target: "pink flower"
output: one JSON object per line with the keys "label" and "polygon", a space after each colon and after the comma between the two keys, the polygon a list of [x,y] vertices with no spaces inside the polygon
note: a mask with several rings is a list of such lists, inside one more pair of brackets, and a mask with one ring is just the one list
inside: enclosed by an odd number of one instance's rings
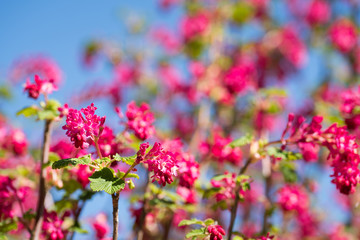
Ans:
{"label": "pink flower", "polygon": [[95,114],[96,108],[93,103],[86,108],[82,108],[81,111],[74,109],[69,109],[69,113],[66,118],[66,124],[62,128],[66,131],[66,135],[69,136],[75,147],[83,149],[89,147],[89,142],[93,141],[100,136],[103,129],[103,126],[105,121],[105,117],[100,117]]}
{"label": "pink flower", "polygon": [[96,216],[95,221],[92,225],[96,233],[96,238],[100,240],[105,238],[108,233],[110,232],[110,228],[108,224],[106,215],[103,213],[101,213]]}
{"label": "pink flower", "polygon": [[196,192],[195,190],[186,188],[187,187],[178,187],[176,191],[176,193],[182,197],[184,199],[185,203],[189,204],[193,204],[197,203]]}
{"label": "pink flower", "polygon": [[307,18],[307,21],[312,25],[321,24],[325,23],[329,20],[331,13],[331,11],[330,6],[328,2],[323,0],[314,0],[310,3],[309,7],[306,18]]}
{"label": "pink flower", "polygon": [[160,185],[165,186],[166,184],[170,184],[174,181],[173,176],[177,176],[178,166],[171,152],[166,151],[162,148],[161,144],[156,142],[150,151],[145,155],[145,150],[149,145],[141,145],[140,150],[138,153],[138,159],[140,158],[144,159],[144,163],[148,164],[148,169],[151,174],[152,182],[157,181]]}
{"label": "pink flower", "polygon": [[219,225],[211,225],[207,227],[207,231],[210,235],[210,240],[221,240],[223,239],[223,235],[225,235],[225,232],[223,228]]}
{"label": "pink flower", "polygon": [[190,73],[197,79],[199,79],[205,74],[206,68],[202,62],[198,61],[192,61],[189,66]]}
{"label": "pink flower", "polygon": [[155,119],[153,113],[150,112],[150,108],[148,104],[144,103],[142,103],[140,107],[137,107],[134,101],[133,101],[128,104],[126,114],[127,119],[128,117],[128,121],[127,125],[129,129],[134,131],[135,132],[135,136],[142,140],[145,140],[151,136],[155,133],[155,129],[153,125],[152,125]]}
{"label": "pink flower", "polygon": [[200,176],[199,165],[195,160],[195,159],[191,154],[182,153],[180,159],[178,158],[179,174],[179,185],[184,187],[191,188],[199,177]]}
{"label": "pink flower", "polygon": [[81,185],[84,190],[88,184],[90,182],[89,178],[93,173],[94,172],[90,170],[89,166],[85,165],[79,165],[75,167],[70,169],[69,170],[70,173],[72,178],[76,179]]}
{"label": "pink flower", "polygon": [[55,153],[59,155],[60,159],[65,159],[75,157],[79,157],[85,155],[86,153],[87,152],[82,149],[76,149],[70,142],[63,140],[59,140],[58,142],[54,144],[50,147],[50,151]]}
{"label": "pink flower", "polygon": [[22,79],[26,78],[35,74],[39,75],[45,79],[52,79],[54,84],[58,85],[61,82],[62,76],[61,72],[58,66],[52,59],[42,56],[29,56],[31,57],[21,59],[14,63],[14,65],[11,71],[10,76],[11,80],[15,82],[21,81]]}
{"label": "pink flower", "polygon": [[232,93],[242,93],[255,81],[256,71],[254,63],[250,62],[242,62],[235,66],[234,66],[228,70],[225,74],[224,79],[224,83],[228,90]]}
{"label": "pink flower", "polygon": [[317,160],[318,158],[319,147],[317,144],[310,142],[307,142],[303,143],[299,143],[298,145],[299,147],[304,160],[308,162],[313,162]]}
{"label": "pink flower", "polygon": [[158,27],[152,31],[151,36],[157,43],[165,49],[168,53],[173,54],[179,51],[179,50],[181,46],[180,42],[172,32],[165,28]]}
{"label": "pink flower", "polygon": [[193,38],[202,34],[208,29],[210,22],[209,18],[208,17],[205,13],[198,13],[195,15],[191,16],[187,16],[182,20],[181,27],[181,32],[185,40],[187,41]]}
{"label": "pink flower", "polygon": [[45,211],[44,216],[44,220],[42,228],[42,234],[44,238],[51,240],[60,240],[65,238],[66,232],[62,227],[64,220],[58,217],[57,213],[55,211],[49,212]]}
{"label": "pink flower", "polygon": [[233,148],[227,145],[233,141],[230,137],[226,138],[221,137],[220,135],[216,133],[214,137],[214,143],[211,148],[211,152],[213,156],[214,157],[221,163],[227,162],[231,163],[235,165],[239,165],[242,161],[242,152],[240,148],[238,147]]}
{"label": "pink flower", "polygon": [[334,46],[340,51],[344,53],[346,53],[350,51],[356,44],[357,38],[357,32],[356,27],[353,22],[348,19],[344,18],[342,18],[334,22],[330,28],[329,32],[330,38]]}
{"label": "pink flower", "polygon": [[159,66],[158,73],[160,78],[164,84],[170,91],[174,92],[179,91],[182,87],[182,78],[179,71],[173,66],[169,64],[162,64]]}
{"label": "pink flower", "polygon": [[100,150],[103,156],[105,157],[114,155],[120,151],[120,145],[116,142],[116,138],[114,134],[112,129],[106,126],[104,126],[103,133],[102,131],[101,137],[98,142]]}
{"label": "pink flower", "polygon": [[1,176],[0,174],[0,200],[1,198],[0,205],[0,218],[3,219],[12,218],[14,217],[13,204],[16,202],[15,189],[13,185],[13,180],[11,179],[7,176]]}
{"label": "pink flower", "polygon": [[121,84],[124,85],[134,82],[137,76],[137,71],[135,67],[129,64],[124,63],[117,65],[114,69],[115,79],[117,84]]}
{"label": "pink flower", "polygon": [[236,176],[236,174],[235,173],[231,173],[225,172],[226,176],[227,174],[228,176],[223,178],[220,180],[211,180],[211,185],[216,188],[220,188],[220,190],[216,193],[215,197],[217,202],[230,199],[235,199],[235,195],[234,190],[236,186],[236,180],[235,182]]}
{"label": "pink flower", "polygon": [[268,232],[266,236],[262,236],[256,239],[259,240],[270,240],[274,238],[274,236],[273,235],[269,235],[271,234],[269,233]]}
{"label": "pink flower", "polygon": [[30,98],[37,99],[41,93],[45,95],[50,94],[55,90],[57,90],[57,86],[55,84],[53,80],[41,80],[38,75],[35,75],[35,83],[32,83],[27,79],[26,83],[24,87],[24,91],[27,91]]}
{"label": "pink flower", "polygon": [[280,51],[289,62],[292,63],[295,67],[299,67],[303,66],[306,60],[307,54],[306,46],[299,36],[297,31],[295,29],[288,26],[288,27],[283,28],[280,33],[280,35],[281,41],[279,46],[280,50]]}
{"label": "pink flower", "polygon": [[288,185],[290,184],[283,186],[278,192],[278,203],[283,210],[286,211],[295,211],[299,213],[305,210],[309,207],[309,199],[307,194],[303,188],[299,185]]}
{"label": "pink flower", "polygon": [[3,145],[2,147],[10,151],[14,151],[12,152],[16,155],[22,155],[26,153],[28,144],[26,137],[23,131],[19,129],[11,129],[4,137]]}

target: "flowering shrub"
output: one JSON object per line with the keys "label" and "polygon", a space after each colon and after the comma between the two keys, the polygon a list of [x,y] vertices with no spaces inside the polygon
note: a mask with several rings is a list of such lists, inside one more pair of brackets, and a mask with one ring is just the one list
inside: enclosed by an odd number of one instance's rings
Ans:
{"label": "flowering shrub", "polygon": [[[65,91],[61,68],[50,58],[36,55],[17,60],[10,70],[9,80],[14,86],[21,82],[23,88],[13,90],[25,95],[32,104],[19,110],[17,116],[41,122],[45,128],[41,130],[16,126],[10,115],[0,114],[0,239],[75,239],[82,234],[87,239],[130,239],[147,240],[158,239],[241,240],[360,239],[360,231],[357,227],[360,216],[358,209],[360,173],[359,139],[360,135],[360,77],[359,14],[357,1],[325,0],[291,1],[248,0],[236,1],[211,1],[159,0],[158,4],[165,16],[174,8],[183,9],[174,27],[131,25],[129,33],[147,46],[130,50],[105,39],[94,39],[84,46],[82,60],[88,72],[104,61],[110,73],[108,81],[88,82],[83,90],[77,87],[73,97],[67,98],[64,104],[54,98],[54,91]],[[0,88],[0,97],[7,98],[6,88]],[[102,200],[111,198],[111,204],[100,204]],[[130,211],[132,218],[126,219],[126,211]],[[91,212],[90,218],[83,215],[87,211]],[[335,212],[344,212],[342,219]],[[87,206],[91,200],[92,210]]]}

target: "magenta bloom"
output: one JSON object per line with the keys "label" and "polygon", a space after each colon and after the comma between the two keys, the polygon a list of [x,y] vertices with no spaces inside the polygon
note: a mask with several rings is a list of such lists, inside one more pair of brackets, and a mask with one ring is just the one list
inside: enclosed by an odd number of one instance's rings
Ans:
{"label": "magenta bloom", "polygon": [[252,83],[255,79],[256,75],[256,71],[255,66],[252,62],[243,62],[229,69],[226,73],[224,77],[224,83],[225,85],[231,93],[241,93],[245,91]]}
{"label": "magenta bloom", "polygon": [[14,216],[13,205],[16,201],[16,198],[14,194],[15,190],[14,186],[13,185],[13,180],[11,179],[7,176],[0,176],[0,200],[1,198],[0,205],[0,218],[2,219],[13,218]]}
{"label": "magenta bloom", "polygon": [[28,80],[26,82],[24,87],[24,91],[28,92],[29,97],[36,99],[38,98],[40,94],[45,94],[43,95],[51,94],[53,91],[58,89],[53,80],[43,80],[37,75],[35,75],[35,81],[36,82],[32,83]]}
{"label": "magenta bloom", "polygon": [[225,172],[225,174],[228,174],[228,177],[226,177],[220,180],[211,180],[211,182],[212,186],[216,188],[220,188],[220,191],[216,193],[215,197],[217,202],[218,201],[219,201],[231,199],[235,199],[235,195],[234,190],[236,187],[236,183],[235,178],[236,180],[236,174],[234,173],[229,173]]}
{"label": "magenta bloom", "polygon": [[219,134],[215,134],[214,139],[214,143],[212,147],[211,148],[211,152],[214,157],[220,162],[218,163],[223,163],[227,162],[231,163],[235,165],[239,165],[242,161],[242,152],[240,148],[238,147],[233,148],[227,145],[233,141],[230,137],[226,138],[221,137]]}
{"label": "magenta bloom", "polygon": [[329,32],[330,38],[334,46],[340,51],[344,53],[346,53],[350,51],[356,44],[357,38],[357,32],[356,27],[353,22],[348,19],[344,18],[343,18],[334,22],[330,28]]}
{"label": "magenta bloom", "polygon": [[210,235],[210,240],[221,240],[223,239],[223,235],[225,235],[225,230],[219,225],[211,225],[207,227],[207,230]]}
{"label": "magenta bloom", "polygon": [[74,109],[69,109],[69,113],[66,119],[66,124],[62,128],[66,131],[66,135],[69,136],[75,147],[83,149],[88,147],[90,143],[100,136],[102,131],[105,120],[105,115],[104,117],[100,117],[95,114],[96,108],[93,103],[86,108],[82,108],[81,111]]}
{"label": "magenta bloom", "polygon": [[307,14],[307,20],[311,25],[320,24],[326,23],[329,19],[331,14],[331,11],[330,6],[328,2],[323,0],[314,0],[310,3],[309,8]]}
{"label": "magenta bloom", "polygon": [[208,17],[205,13],[198,13],[197,15],[191,16],[186,16],[183,20],[181,24],[181,32],[185,40],[189,40],[204,33],[208,28],[210,23],[210,21]]}
{"label": "magenta bloom", "polygon": [[279,47],[281,52],[287,60],[291,63],[296,67],[302,67],[305,62],[307,57],[307,53],[306,46],[299,36],[298,32],[293,28],[289,27],[286,27],[281,30],[280,38],[281,36],[281,42]]}
{"label": "magenta bloom", "polygon": [[42,228],[42,234],[44,238],[51,240],[60,240],[65,238],[66,232],[62,227],[64,220],[60,218],[59,217],[55,211],[49,212],[45,211],[44,216],[44,220]]}
{"label": "magenta bloom", "polygon": [[134,101],[133,101],[128,104],[126,115],[127,119],[128,117],[128,121],[127,125],[129,129],[134,131],[135,132],[135,136],[142,140],[145,140],[155,133],[155,129],[153,125],[152,125],[155,119],[153,113],[150,112],[150,108],[148,104],[144,103],[142,103],[140,107],[137,107]]}
{"label": "magenta bloom", "polygon": [[281,188],[278,192],[278,203],[283,210],[286,211],[295,211],[299,213],[307,209],[309,205],[309,199],[307,194],[303,188],[299,185],[286,185]]}
{"label": "magenta bloom", "polygon": [[110,232],[110,228],[108,224],[106,215],[103,213],[101,213],[97,215],[95,221],[92,225],[96,233],[96,238],[100,240],[105,238],[108,233]]}
{"label": "magenta bloom", "polygon": [[177,176],[178,166],[171,152],[166,151],[162,148],[161,144],[156,142],[150,151],[146,155],[145,152],[149,145],[147,144],[142,144],[138,153],[138,161],[142,161],[143,158],[144,163],[148,164],[148,169],[151,174],[152,182],[157,181],[160,185],[165,186],[166,184],[170,184],[174,181],[173,176]]}

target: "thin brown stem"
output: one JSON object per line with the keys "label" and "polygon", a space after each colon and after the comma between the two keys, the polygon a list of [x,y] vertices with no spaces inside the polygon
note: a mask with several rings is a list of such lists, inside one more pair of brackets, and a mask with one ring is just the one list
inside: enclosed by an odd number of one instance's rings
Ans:
{"label": "thin brown stem", "polygon": [[41,154],[40,165],[39,188],[39,195],[35,220],[34,228],[32,229],[32,233],[30,239],[31,240],[38,240],[41,232],[42,222],[43,222],[44,206],[45,199],[46,195],[45,176],[45,172],[44,165],[48,162],[50,145],[50,140],[52,125],[52,120],[46,120],[45,122],[45,126],[43,138],[43,144]]}
{"label": "thin brown stem", "polygon": [[113,213],[113,240],[117,240],[118,238],[118,228],[119,224],[118,217],[118,205],[120,193],[115,193],[113,194],[112,195]]}
{"label": "thin brown stem", "polygon": [[98,144],[99,137],[96,137],[94,141],[96,150],[99,158],[102,159],[102,155]]}
{"label": "thin brown stem", "polygon": [[143,206],[140,217],[139,226],[140,230],[138,232],[137,240],[142,240],[144,239],[145,229],[145,219],[147,212],[146,213],[147,204],[147,200],[146,195],[148,191],[149,193],[150,188],[150,184],[149,173],[147,170],[147,181],[145,187],[143,202]]}
{"label": "thin brown stem", "polygon": [[168,240],[170,233],[171,228],[173,220],[174,214],[172,211],[173,210],[169,210],[171,211],[169,217],[164,225],[164,234],[162,239],[164,240]]}
{"label": "thin brown stem", "polygon": [[[239,185],[238,183],[235,189],[235,200],[233,205],[231,209],[230,226],[229,224],[228,233],[228,240],[231,240],[233,229],[236,217],[237,209],[239,201],[240,200],[239,193],[241,187],[240,183]],[[247,169],[251,162],[251,158],[249,158],[246,162],[245,164],[240,170],[238,175],[241,175],[245,173]]]}

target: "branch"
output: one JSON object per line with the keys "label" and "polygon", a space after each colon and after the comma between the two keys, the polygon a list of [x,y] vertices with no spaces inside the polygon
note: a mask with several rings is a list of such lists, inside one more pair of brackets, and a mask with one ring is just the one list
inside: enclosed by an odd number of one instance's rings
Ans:
{"label": "branch", "polygon": [[[235,189],[235,199],[234,204],[231,209],[231,211],[230,224],[228,230],[228,240],[231,240],[232,234],[236,216],[238,204],[240,199],[239,194],[238,195],[241,185],[239,184],[238,183]],[[246,171],[251,162],[251,158],[249,158],[246,162],[244,166],[240,169],[238,176],[244,174]]]}

